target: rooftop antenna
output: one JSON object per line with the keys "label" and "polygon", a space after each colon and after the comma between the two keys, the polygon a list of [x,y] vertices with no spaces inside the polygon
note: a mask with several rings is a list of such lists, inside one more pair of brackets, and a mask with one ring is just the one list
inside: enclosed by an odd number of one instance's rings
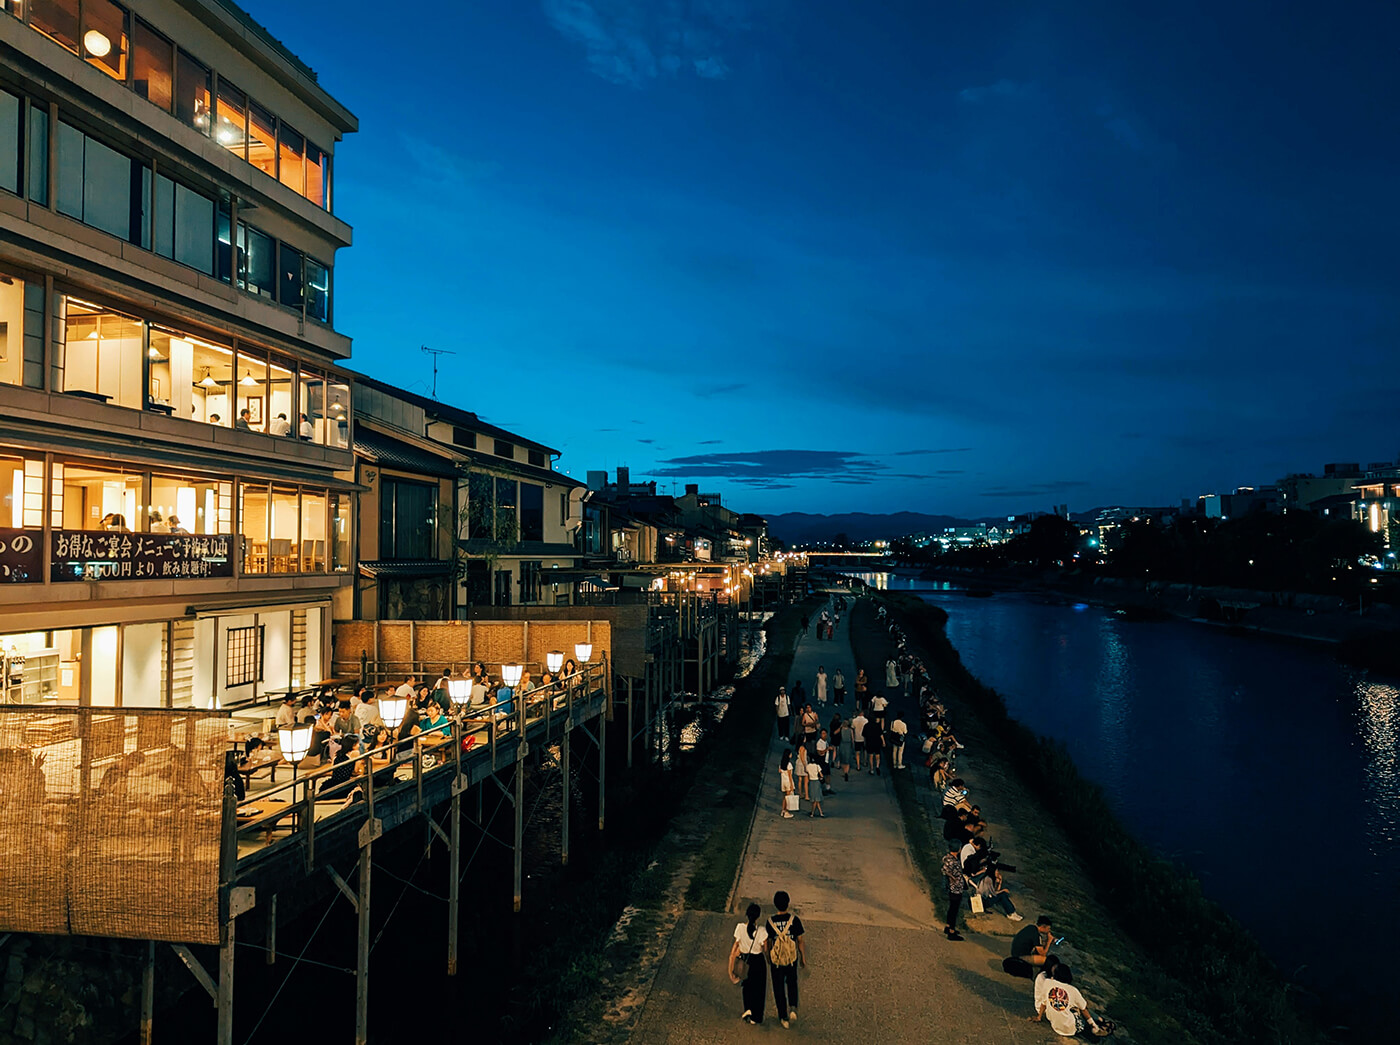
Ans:
{"label": "rooftop antenna", "polygon": [[438,370],[438,357],[445,354],[456,354],[454,351],[433,349],[426,346],[420,346],[420,352],[433,356],[433,368],[432,399],[437,400],[436,389]]}

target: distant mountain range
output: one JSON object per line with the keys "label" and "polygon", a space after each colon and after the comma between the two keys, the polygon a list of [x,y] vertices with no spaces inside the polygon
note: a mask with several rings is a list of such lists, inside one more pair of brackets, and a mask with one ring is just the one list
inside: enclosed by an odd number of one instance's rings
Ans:
{"label": "distant mountain range", "polygon": [[969,521],[950,516],[925,514],[913,512],[900,512],[891,514],[852,513],[831,515],[802,513],[786,513],[766,516],[770,535],[789,544],[798,544],[830,540],[842,532],[852,541],[884,539],[916,533],[937,533],[949,527],[971,525]]}

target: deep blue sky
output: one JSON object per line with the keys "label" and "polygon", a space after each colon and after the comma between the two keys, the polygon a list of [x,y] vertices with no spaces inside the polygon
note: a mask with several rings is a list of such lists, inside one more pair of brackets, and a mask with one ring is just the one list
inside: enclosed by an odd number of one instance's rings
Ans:
{"label": "deep blue sky", "polygon": [[336,152],[337,213],[355,227],[355,246],[337,259],[336,326],[353,337],[355,368],[425,393],[432,369],[419,344],[444,349],[439,397],[564,451],[558,466],[573,473],[630,464],[634,479],[700,483],[743,511],[926,511],[978,516],[1068,504],[1162,503],[1344,460],[1391,460],[1400,449],[1400,207],[1397,203],[1400,9],[1392,2],[1241,2],[990,4],[961,0],[477,0],[465,3],[250,4],[249,11],[310,64],[362,125]]}

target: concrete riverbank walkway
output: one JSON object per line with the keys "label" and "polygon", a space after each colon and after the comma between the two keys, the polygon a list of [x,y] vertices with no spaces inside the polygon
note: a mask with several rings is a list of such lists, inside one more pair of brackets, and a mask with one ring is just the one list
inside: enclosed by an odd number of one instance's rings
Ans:
{"label": "concrete riverbank walkway", "polygon": [[[778,765],[784,747],[775,734],[730,912],[685,912],[678,922],[630,1041],[639,1045],[754,1042],[775,1035],[832,1045],[959,1043],[982,1045],[1054,1041],[1043,1024],[1030,1024],[1030,983],[1005,977],[1000,964],[1015,924],[956,943],[943,938],[941,917],[910,858],[888,767],[880,778],[851,770],[849,782],[833,778],[837,793],[824,799],[825,820],[808,818],[809,802],[790,820],[779,816]],[[726,962],[735,927],[749,901],[759,902],[766,917],[774,913],[772,897],[776,889],[786,889],[804,925],[809,965],[799,976],[799,1021],[783,1030],[774,1012],[770,986],[762,1027],[741,1022],[740,988],[728,981]],[[856,665],[847,611],[833,641],[818,641],[814,630],[799,641],[788,689],[800,679],[825,728],[834,710],[851,716],[856,668],[864,665],[873,691],[883,688],[883,662]],[[820,663],[831,676],[839,666],[847,678],[846,708],[817,704],[813,683]],[[918,720],[903,701],[899,706],[911,728],[907,774],[924,773],[914,740]],[[885,649],[865,610],[856,647],[868,651]]]}

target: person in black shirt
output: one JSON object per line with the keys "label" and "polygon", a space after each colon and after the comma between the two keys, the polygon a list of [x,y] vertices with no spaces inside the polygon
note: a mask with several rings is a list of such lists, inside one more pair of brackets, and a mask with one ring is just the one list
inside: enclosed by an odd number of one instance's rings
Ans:
{"label": "person in black shirt", "polygon": [[[768,937],[765,947],[770,966],[776,1009],[783,1028],[797,1019],[798,987],[797,971],[799,966],[805,968],[806,964],[802,922],[788,910],[790,898],[787,892],[781,890],[775,893],[773,900],[777,912],[765,923]],[[796,953],[794,962],[781,963],[783,946],[779,941],[780,936],[790,937],[795,946]],[[779,949],[775,955],[775,946]]]}

